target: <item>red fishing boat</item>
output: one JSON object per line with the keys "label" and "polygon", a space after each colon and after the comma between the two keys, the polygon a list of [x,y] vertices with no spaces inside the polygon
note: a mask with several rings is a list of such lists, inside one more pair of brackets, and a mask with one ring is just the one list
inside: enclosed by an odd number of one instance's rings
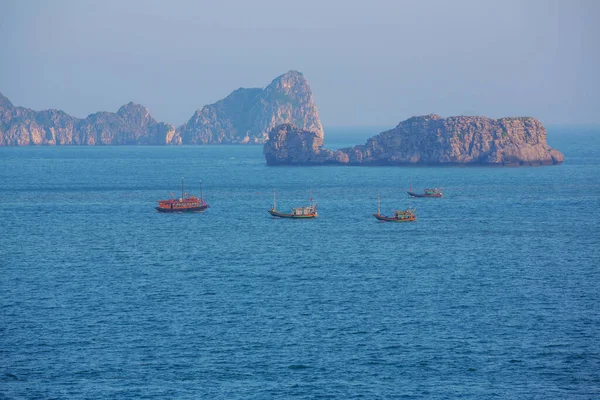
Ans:
{"label": "red fishing boat", "polygon": [[406,210],[398,211],[394,211],[394,215],[393,217],[381,215],[380,210],[380,198],[378,195],[378,208],[377,213],[372,215],[376,218],[381,221],[392,222],[412,222],[416,221],[416,210],[410,208]]}
{"label": "red fishing boat", "polygon": [[204,200],[202,194],[202,182],[200,182],[200,197],[193,196],[189,196],[184,191],[184,180],[182,177],[182,184],[181,195],[180,199],[174,198],[166,200],[159,200],[156,209],[159,212],[167,213],[178,212],[204,212],[209,206]]}

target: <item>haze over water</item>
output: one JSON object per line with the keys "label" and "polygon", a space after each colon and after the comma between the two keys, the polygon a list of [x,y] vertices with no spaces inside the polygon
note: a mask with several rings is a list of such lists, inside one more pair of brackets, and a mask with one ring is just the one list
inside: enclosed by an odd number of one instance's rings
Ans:
{"label": "haze over water", "polygon": [[0,64],[0,92],[17,105],[38,110],[56,108],[81,118],[98,111],[114,111],[131,101],[147,106],[158,120],[178,126],[189,120],[196,109],[215,102],[240,87],[264,87],[270,80],[292,69],[304,73],[311,85],[323,125],[352,126],[382,125],[389,128],[414,115],[435,113],[445,117],[456,115],[480,115],[496,118],[512,116],[534,116],[545,124],[600,124],[600,75],[596,72],[600,63],[600,23],[600,3],[595,0],[514,0],[492,1],[469,0],[449,1],[371,0],[367,2],[332,0],[304,0],[300,3],[268,0],[213,2],[202,1],[106,0],[90,2],[67,0],[42,1],[28,0],[5,0],[0,3],[0,36],[6,38],[0,45],[6,60]]}
{"label": "haze over water", "polygon": [[[566,153],[563,166],[523,168],[266,167],[261,146],[105,147],[38,147],[0,148],[0,268],[0,398],[29,398],[190,398],[557,398],[586,399],[600,397],[599,285],[600,233],[599,130],[549,130],[549,144]],[[178,192],[181,176],[186,176],[187,191],[195,193],[202,178],[205,197],[211,207],[205,214],[159,214],[153,210],[157,200]],[[319,205],[319,219],[302,221],[273,219],[265,212],[272,204],[272,188],[277,188],[279,210],[307,203],[310,189]],[[412,205],[417,208],[418,222],[404,224],[378,223],[371,215],[381,194],[383,214]],[[411,177],[414,187],[444,186],[444,198],[411,200],[404,194]],[[341,131],[326,144],[333,148],[346,146]]]}

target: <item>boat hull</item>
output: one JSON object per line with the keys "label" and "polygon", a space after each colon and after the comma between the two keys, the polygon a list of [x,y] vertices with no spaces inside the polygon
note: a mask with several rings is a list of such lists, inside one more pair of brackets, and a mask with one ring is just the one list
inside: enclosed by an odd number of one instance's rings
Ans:
{"label": "boat hull", "polygon": [[301,215],[297,215],[281,213],[272,210],[268,210],[268,213],[274,217],[278,218],[299,219],[311,219],[315,218],[319,215],[317,214]]}
{"label": "boat hull", "polygon": [[414,222],[416,221],[416,217],[412,218],[401,219],[393,217],[389,217],[377,214],[373,214],[373,216],[377,219],[381,221],[390,222]]}
{"label": "boat hull", "polygon": [[409,191],[407,192],[411,197],[426,198],[430,198],[428,197],[437,198],[442,197],[442,195],[441,193],[433,194],[427,195],[429,194],[420,194]]}
{"label": "boat hull", "polygon": [[198,207],[176,208],[166,208],[156,207],[156,211],[163,213],[171,213],[192,212],[204,212],[209,207],[207,206],[200,206]]}

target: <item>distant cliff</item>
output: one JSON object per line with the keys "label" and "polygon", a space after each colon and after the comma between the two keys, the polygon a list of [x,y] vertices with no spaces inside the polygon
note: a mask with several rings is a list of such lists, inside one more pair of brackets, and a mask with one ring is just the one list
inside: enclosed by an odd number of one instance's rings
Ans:
{"label": "distant cliff", "polygon": [[122,106],[117,113],[103,112],[92,114],[84,119],[73,117],[59,110],[34,111],[26,108],[13,106],[7,98],[0,94],[0,146],[45,145],[111,145],[134,144],[170,144],[175,132],[174,127],[165,123],[157,122],[150,114],[146,107],[132,103]]}
{"label": "distant cliff", "polygon": [[290,71],[273,80],[265,89],[254,88],[250,89],[241,88],[231,93],[228,97],[213,104],[205,106],[197,111],[187,123],[177,129],[177,133],[183,144],[210,143],[264,143],[268,133],[275,126],[286,123],[291,123],[300,128],[323,134],[323,130],[310,86],[302,74],[296,71]]}
{"label": "distant cliff", "polygon": [[366,144],[334,151],[322,148],[322,138],[317,143],[311,134],[289,126],[275,127],[269,134],[269,139],[264,148],[265,157],[268,165],[308,165],[329,164],[352,165],[542,165],[561,164],[564,160],[563,154],[549,147],[546,140],[546,130],[537,119],[528,117],[492,119],[484,117],[468,117],[464,116],[444,118],[433,114],[411,118],[400,123],[393,129],[381,133],[367,140]]}
{"label": "distant cliff", "polygon": [[309,84],[302,74],[296,71],[290,71],[272,81],[266,88],[238,89],[222,100],[197,110],[187,123],[176,129],[172,125],[156,121],[145,107],[132,103],[123,106],[116,113],[100,112],[90,115],[84,119],[73,117],[60,110],[36,111],[22,107],[16,107],[0,93],[0,146],[41,145],[111,145],[142,144],[159,145],[172,144],[263,143],[270,128],[283,123],[292,123],[298,127],[323,134],[323,130]]}
{"label": "distant cliff", "polygon": [[268,165],[288,164],[291,165],[304,165],[334,163],[337,161],[333,152],[329,150],[322,148],[324,135],[321,133],[300,129],[292,124],[283,124],[273,128],[269,133],[267,142],[264,147],[264,152]]}

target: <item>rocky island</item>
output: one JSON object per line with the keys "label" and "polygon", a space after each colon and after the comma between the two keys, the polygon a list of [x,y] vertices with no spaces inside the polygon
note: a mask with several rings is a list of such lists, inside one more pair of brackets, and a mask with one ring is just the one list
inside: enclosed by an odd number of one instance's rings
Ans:
{"label": "rocky island", "polygon": [[5,97],[0,94],[0,146],[47,145],[103,145],[136,144],[167,144],[175,134],[175,129],[171,125],[156,121],[150,114],[146,107],[132,103],[122,106],[116,113],[100,112],[90,115],[84,119],[76,118],[62,111],[53,109],[41,111],[36,111],[22,107],[16,107]]}
{"label": "rocky island", "polygon": [[317,108],[314,102],[311,88],[302,73],[295,71],[290,71],[273,80],[266,88],[237,89],[224,99],[197,110],[189,121],[177,129],[176,133],[181,143],[188,144],[237,143],[264,143],[270,130],[274,127],[281,124],[290,123],[298,127],[323,135],[323,130]]}
{"label": "rocky island", "polygon": [[270,130],[280,124],[291,123],[300,128],[323,134],[323,130],[309,84],[301,72],[290,71],[274,79],[266,88],[238,89],[222,100],[197,110],[188,122],[177,128],[172,125],[154,120],[146,107],[133,103],[122,106],[116,113],[99,112],[82,119],[74,117],[60,110],[35,111],[27,108],[14,106],[6,97],[0,94],[0,146],[45,145],[133,145],[137,144],[156,145],[264,143]]}
{"label": "rocky island", "polygon": [[517,117],[496,119],[462,116],[445,118],[433,114],[413,117],[401,122],[393,129],[381,133],[367,140],[366,144],[334,151],[323,148],[323,134],[319,132],[310,132],[288,124],[275,127],[269,132],[268,141],[263,148],[267,165],[321,165],[325,164],[346,165],[501,165],[509,166],[528,165],[549,165],[562,163],[565,159],[562,153],[549,147],[546,140],[546,130],[539,120],[529,117]]}

